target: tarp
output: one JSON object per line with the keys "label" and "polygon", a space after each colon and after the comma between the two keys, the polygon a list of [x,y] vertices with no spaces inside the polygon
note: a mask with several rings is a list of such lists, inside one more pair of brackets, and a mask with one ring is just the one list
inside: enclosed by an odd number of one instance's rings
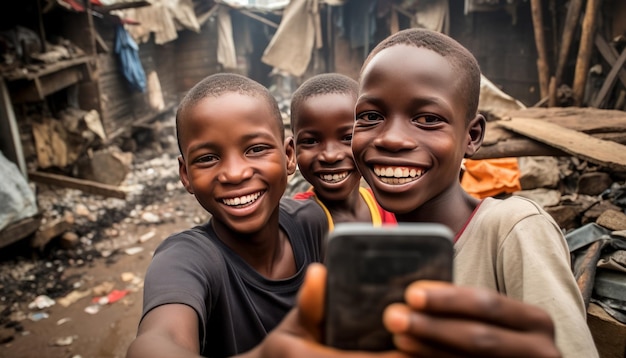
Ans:
{"label": "tarp", "polygon": [[280,25],[265,51],[261,59],[264,63],[289,73],[295,76],[299,76],[303,75],[310,61],[313,49],[321,47],[321,28],[319,14],[319,0],[292,0],[287,7],[284,12]]}
{"label": "tarp", "polygon": [[117,53],[122,64],[122,71],[124,76],[133,89],[144,93],[146,86],[146,77],[138,53],[138,46],[122,25],[121,24],[116,27],[115,53]]}
{"label": "tarp", "polygon": [[10,161],[0,152],[0,175],[3,179],[0,182],[0,201],[3,205],[0,205],[0,230],[13,223],[26,218],[34,216],[37,212],[37,207],[35,195],[30,188],[26,179],[14,163]]}
{"label": "tarp", "polygon": [[512,193],[521,190],[520,177],[520,171],[518,165],[517,158],[499,158],[495,159],[475,160],[466,159],[464,162],[465,171],[462,177],[461,182],[462,187],[471,195],[477,198],[483,198],[505,193]]}

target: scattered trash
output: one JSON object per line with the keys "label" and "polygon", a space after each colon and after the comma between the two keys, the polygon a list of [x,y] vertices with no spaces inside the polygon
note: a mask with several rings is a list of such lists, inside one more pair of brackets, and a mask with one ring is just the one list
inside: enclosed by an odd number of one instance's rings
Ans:
{"label": "scattered trash", "polygon": [[26,314],[24,312],[20,311],[14,311],[16,312],[12,312],[9,316],[9,320],[14,322],[18,322],[22,321],[27,318]]}
{"label": "scattered trash", "polygon": [[126,296],[129,291],[130,290],[112,290],[108,295],[100,297],[94,297],[94,302],[96,302],[101,305],[111,304],[112,303],[116,302],[125,296]]}
{"label": "scattered trash", "polygon": [[106,281],[92,288],[92,292],[94,296],[102,296],[108,294],[115,286],[114,282]]}
{"label": "scattered trash", "polygon": [[57,300],[58,303],[64,307],[67,307],[79,300],[91,294],[91,290],[87,289],[88,290],[81,290],[83,291],[76,290],[71,292],[67,295]]}
{"label": "scattered trash", "polygon": [[124,250],[126,254],[131,256],[143,251],[145,249],[142,247],[132,247]]}
{"label": "scattered trash", "polygon": [[133,280],[136,276],[134,273],[130,272],[125,272],[121,274],[121,278],[123,282],[128,282]]}
{"label": "scattered trash", "polygon": [[160,221],[160,217],[157,215],[153,213],[149,212],[143,212],[141,215],[142,222],[143,221],[149,223],[159,223]]}
{"label": "scattered trash", "polygon": [[35,313],[30,313],[28,316],[28,318],[32,321],[36,322],[40,320],[45,319],[49,317],[49,314],[45,312],[37,312]]}
{"label": "scattered trash", "polygon": [[64,324],[72,320],[70,319],[72,318],[66,317],[64,318],[62,318],[58,320],[56,324],[57,324],[57,326],[63,325]]}
{"label": "scattered trash", "polygon": [[143,243],[149,240],[155,236],[156,234],[157,233],[153,230],[140,236],[139,241],[141,243]]}
{"label": "scattered trash", "polygon": [[102,306],[96,303],[88,306],[84,309],[85,312],[89,314],[95,314],[99,312]]}
{"label": "scattered trash", "polygon": [[55,301],[49,297],[45,295],[41,295],[36,297],[34,301],[29,304],[28,307],[30,309],[36,309],[34,308],[40,309],[47,308],[53,306],[55,303]]}
{"label": "scattered trash", "polygon": [[59,338],[54,342],[54,345],[59,346],[67,346],[72,344],[78,337],[78,336],[73,335],[75,336],[71,336]]}

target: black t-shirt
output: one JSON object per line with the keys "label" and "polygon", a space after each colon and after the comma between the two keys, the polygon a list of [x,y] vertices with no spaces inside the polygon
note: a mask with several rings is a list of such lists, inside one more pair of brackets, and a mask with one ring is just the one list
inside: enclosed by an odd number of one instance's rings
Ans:
{"label": "black t-shirt", "polygon": [[246,352],[256,346],[282,319],[294,305],[297,292],[303,281],[305,270],[309,263],[322,261],[324,248],[323,244],[328,230],[325,214],[314,201],[297,201],[284,197],[280,203],[279,222],[291,243],[298,272],[288,279],[270,280],[261,275],[218,239],[209,223],[170,236],[159,245],[146,274],[144,289],[143,316],[152,309],[163,304],[177,303],[189,305],[197,312],[200,322],[201,355],[208,357],[225,357]]}

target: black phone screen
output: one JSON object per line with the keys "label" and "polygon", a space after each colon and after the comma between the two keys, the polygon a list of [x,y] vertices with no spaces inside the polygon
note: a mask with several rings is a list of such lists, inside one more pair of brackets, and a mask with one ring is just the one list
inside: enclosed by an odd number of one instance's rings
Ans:
{"label": "black phone screen", "polygon": [[393,349],[392,337],[382,324],[382,314],[386,306],[394,302],[403,301],[404,290],[411,282],[421,279],[452,281],[452,235],[447,228],[434,224],[403,224],[396,227],[374,227],[357,224],[339,224],[329,238],[326,264],[328,271],[326,293],[326,307],[324,335],[326,344],[340,349],[376,351]]}

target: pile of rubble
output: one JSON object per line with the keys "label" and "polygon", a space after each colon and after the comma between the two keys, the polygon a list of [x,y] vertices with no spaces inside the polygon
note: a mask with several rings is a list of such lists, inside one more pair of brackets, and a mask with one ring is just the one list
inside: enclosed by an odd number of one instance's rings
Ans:
{"label": "pile of rubble", "polygon": [[[130,226],[158,224],[190,215],[186,207],[178,207],[173,211],[163,211],[158,207],[184,191],[178,180],[177,152],[159,154],[149,150],[135,154],[135,160],[123,184],[129,190],[126,200],[92,195],[73,189],[39,186],[37,196],[39,209],[43,216],[42,224],[61,218],[72,223],[71,230],[51,241],[42,250],[34,250],[25,239],[0,250],[0,327],[20,331],[20,323],[26,316],[25,312],[30,312],[29,306],[42,304],[47,300],[57,300],[76,290],[85,289],[88,284],[82,274],[67,274],[95,264],[96,260],[103,260],[107,264],[115,262],[121,255],[132,254],[134,250],[141,250],[140,244],[150,237],[137,237],[126,232]],[[205,221],[208,217],[190,217],[195,222]]]}
{"label": "pile of rubble", "polygon": [[515,193],[532,199],[543,206],[557,222],[565,233],[569,232],[586,224],[595,222],[612,230],[626,230],[626,224],[626,173],[612,172],[575,157],[524,157],[518,158],[521,174],[520,181],[523,190]]}

